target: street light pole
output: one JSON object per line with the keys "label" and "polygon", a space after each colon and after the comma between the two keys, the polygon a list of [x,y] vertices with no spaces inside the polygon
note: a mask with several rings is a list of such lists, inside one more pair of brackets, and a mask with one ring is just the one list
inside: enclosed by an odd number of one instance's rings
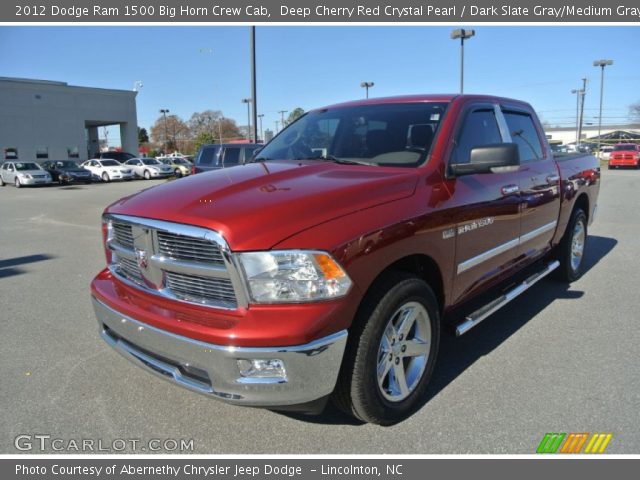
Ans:
{"label": "street light pole", "polygon": [[283,110],[281,111],[277,112],[281,114],[281,122],[280,124],[282,129],[284,129],[285,125],[284,114],[287,113],[288,113],[288,111]]}
{"label": "street light pole", "polygon": [[164,153],[166,156],[166,150],[168,146],[167,142],[168,140],[168,134],[167,121],[166,114],[169,113],[169,109],[160,109],[160,113],[162,113],[164,120],[165,139],[164,143],[164,147],[165,151]]}
{"label": "street light pole", "polygon": [[583,78],[582,79],[583,83],[583,87],[581,90],[581,97],[580,116],[578,134],[578,147],[581,143],[582,129],[583,120],[584,116],[584,102],[586,94],[586,92],[587,78],[585,77]]}
{"label": "street light pole", "polygon": [[264,114],[260,114],[256,116],[259,118],[260,126],[260,138],[264,143],[263,130],[262,120],[265,115]]}
{"label": "street light pole", "polygon": [[257,129],[257,99],[256,76],[256,63],[255,40],[255,25],[250,28],[250,42],[251,64],[251,78],[252,86],[251,99],[252,101],[253,137],[254,142],[257,143],[258,138]]}
{"label": "street light pole", "polygon": [[582,89],[572,89],[571,92],[572,94],[576,94],[576,125],[575,129],[576,139],[576,149],[578,146],[579,136],[579,131],[578,127],[579,123],[579,113],[580,97],[582,93]]}
{"label": "street light pole", "polygon": [[250,142],[251,140],[251,121],[250,108],[251,98],[246,98],[242,99],[242,102],[247,104],[247,113],[248,119],[247,134],[247,138]]}
{"label": "street light pole", "polygon": [[369,96],[369,88],[373,87],[374,86],[374,82],[370,82],[364,81],[365,82],[361,82],[360,86],[366,89],[366,97],[368,100]]}
{"label": "street light pole", "polygon": [[601,67],[601,80],[599,113],[598,132],[598,154],[600,157],[601,141],[601,132],[602,118],[603,102],[604,80],[604,72],[605,66],[609,66],[613,64],[613,60],[601,59],[593,62],[593,66],[597,67]]}
{"label": "street light pole", "polygon": [[461,52],[460,61],[460,93],[462,94],[464,91],[464,40],[473,37],[475,34],[475,30],[456,29],[451,32],[451,39],[460,39]]}

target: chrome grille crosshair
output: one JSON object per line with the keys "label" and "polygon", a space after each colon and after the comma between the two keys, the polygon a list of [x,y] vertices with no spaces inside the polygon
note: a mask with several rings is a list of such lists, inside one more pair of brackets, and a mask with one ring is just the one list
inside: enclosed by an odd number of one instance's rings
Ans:
{"label": "chrome grille crosshair", "polygon": [[157,231],[159,250],[160,253],[167,257],[179,260],[195,261],[205,263],[209,263],[217,265],[224,265],[224,261],[218,245],[213,244],[207,240],[179,235],[164,231]]}
{"label": "chrome grille crosshair", "polygon": [[121,215],[107,215],[104,220],[111,223],[110,235],[106,243],[112,254],[112,262],[108,269],[119,279],[145,291],[167,298],[188,303],[226,309],[234,309],[248,306],[245,291],[230,251],[223,237],[214,231],[199,227]]}

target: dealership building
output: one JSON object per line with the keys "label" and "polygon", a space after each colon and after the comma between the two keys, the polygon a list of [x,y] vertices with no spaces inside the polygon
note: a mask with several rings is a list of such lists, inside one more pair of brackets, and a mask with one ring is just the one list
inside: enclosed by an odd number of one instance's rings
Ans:
{"label": "dealership building", "polygon": [[95,155],[100,149],[98,129],[104,126],[119,126],[122,150],[136,154],[138,150],[136,99],[137,92],[131,91],[72,86],[64,82],[0,77],[0,162],[11,160],[30,161],[63,160],[68,159],[83,161]]}

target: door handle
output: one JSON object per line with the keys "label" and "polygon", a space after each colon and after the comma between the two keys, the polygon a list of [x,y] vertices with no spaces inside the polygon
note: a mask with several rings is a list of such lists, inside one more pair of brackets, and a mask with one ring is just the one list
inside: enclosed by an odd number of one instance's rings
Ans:
{"label": "door handle", "polygon": [[559,175],[555,174],[553,174],[546,177],[547,183],[551,185],[554,185],[558,183],[560,179]]}
{"label": "door handle", "polygon": [[516,185],[506,185],[501,188],[501,193],[504,195],[508,195],[513,194],[519,192],[519,187]]}

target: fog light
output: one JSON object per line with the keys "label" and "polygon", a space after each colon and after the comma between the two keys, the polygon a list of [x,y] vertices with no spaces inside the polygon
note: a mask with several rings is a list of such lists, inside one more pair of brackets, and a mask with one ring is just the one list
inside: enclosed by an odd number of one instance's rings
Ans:
{"label": "fog light", "polygon": [[269,379],[279,381],[286,381],[286,371],[283,360],[278,359],[240,359],[237,361],[240,375],[246,379]]}

